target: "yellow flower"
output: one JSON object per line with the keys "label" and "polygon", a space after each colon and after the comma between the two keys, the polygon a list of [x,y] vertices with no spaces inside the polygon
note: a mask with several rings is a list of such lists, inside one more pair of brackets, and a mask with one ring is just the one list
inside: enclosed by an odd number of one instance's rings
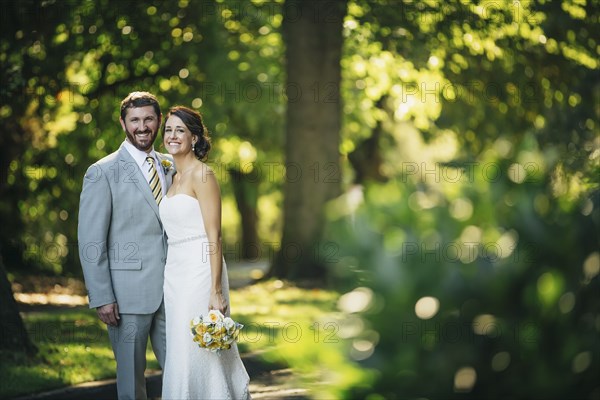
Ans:
{"label": "yellow flower", "polygon": [[162,159],[164,160],[161,160],[161,164],[163,168],[164,173],[166,174],[172,168],[173,164],[172,162],[166,159]]}
{"label": "yellow flower", "polygon": [[211,310],[207,315],[194,318],[190,323],[192,339],[199,347],[212,352],[218,352],[226,349],[230,349],[232,345],[238,338],[239,333],[243,325],[235,322],[229,317],[225,318],[223,314],[217,310]]}

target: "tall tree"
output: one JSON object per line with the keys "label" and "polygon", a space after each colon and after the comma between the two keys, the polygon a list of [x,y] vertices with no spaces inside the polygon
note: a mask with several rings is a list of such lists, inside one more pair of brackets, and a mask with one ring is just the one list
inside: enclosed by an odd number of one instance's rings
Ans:
{"label": "tall tree", "polygon": [[[48,7],[40,3],[28,1],[23,3],[9,2],[2,5],[0,16],[0,37],[2,60],[0,64],[0,129],[3,133],[0,138],[0,219],[12,228],[0,231],[0,309],[1,329],[0,349],[5,350],[23,351],[29,353],[35,352],[35,347],[29,339],[15,301],[5,267],[25,267],[30,265],[23,255],[26,245],[20,240],[27,224],[21,217],[21,210],[35,215],[37,209],[29,210],[25,201],[29,183],[27,172],[38,173],[32,166],[28,170],[22,166],[28,161],[35,165],[34,157],[23,157],[25,150],[36,151],[41,138],[35,134],[36,123],[31,122],[40,116],[40,106],[46,94],[53,99],[57,91],[57,77],[64,68],[63,64],[56,59],[51,62],[45,60],[45,52],[41,43],[51,35],[56,26],[67,19],[67,13],[62,13],[55,7]],[[27,26],[35,26],[35,29],[22,29]]]}
{"label": "tall tree", "polygon": [[286,155],[286,178],[284,184],[284,222],[281,246],[270,272],[271,276],[293,279],[317,279],[325,277],[328,252],[322,250],[328,247],[322,242],[325,204],[340,193],[339,145],[340,141],[341,113],[340,95],[342,35],[343,21],[346,11],[346,0],[318,1],[287,0],[285,4],[282,28],[286,46],[287,100],[285,157]]}

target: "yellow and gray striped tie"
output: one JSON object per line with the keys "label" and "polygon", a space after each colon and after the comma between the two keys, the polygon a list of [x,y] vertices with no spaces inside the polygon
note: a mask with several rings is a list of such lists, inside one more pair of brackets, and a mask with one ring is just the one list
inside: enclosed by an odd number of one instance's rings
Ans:
{"label": "yellow and gray striped tie", "polygon": [[149,183],[152,193],[157,204],[159,205],[162,199],[162,193],[160,180],[155,165],[155,159],[149,155],[146,159],[150,165],[149,172]]}

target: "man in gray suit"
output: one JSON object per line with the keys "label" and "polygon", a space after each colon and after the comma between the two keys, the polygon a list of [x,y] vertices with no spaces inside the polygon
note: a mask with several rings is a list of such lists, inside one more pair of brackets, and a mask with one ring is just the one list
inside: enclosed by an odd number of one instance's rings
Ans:
{"label": "man in gray suit", "polygon": [[165,356],[165,317],[163,299],[163,276],[167,250],[167,242],[159,214],[158,205],[170,186],[174,172],[173,163],[164,155],[154,151],[153,144],[160,128],[162,116],[157,98],[148,92],[132,92],[122,101],[120,123],[127,137],[118,150],[90,166],[85,175],[80,201],[78,232],[79,252],[91,308],[96,308],[99,318],[106,324],[117,364],[117,387],[119,399],[146,399],[145,372],[147,342],[150,337],[155,354],[162,368]]}

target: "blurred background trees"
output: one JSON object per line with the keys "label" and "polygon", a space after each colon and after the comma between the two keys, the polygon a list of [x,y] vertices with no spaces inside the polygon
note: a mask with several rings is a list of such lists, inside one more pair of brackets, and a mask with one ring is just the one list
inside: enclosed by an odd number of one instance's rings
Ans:
{"label": "blurred background trees", "polygon": [[283,211],[284,223],[280,250],[274,263],[270,275],[294,280],[307,279],[321,281],[325,278],[327,257],[323,253],[323,235],[325,204],[339,195],[341,190],[339,154],[341,119],[341,103],[340,98],[342,39],[343,20],[346,12],[346,1],[310,2],[291,0],[285,3],[283,24],[284,40],[286,47],[286,65],[288,96],[288,104],[286,116],[285,159],[286,173]]}
{"label": "blurred background trees", "polygon": [[[345,24],[345,123],[342,137],[347,138],[348,156],[359,182],[370,176],[360,190],[351,190],[330,205],[330,238],[340,244],[340,261],[333,269],[337,282],[345,282],[348,292],[342,297],[341,308],[357,316],[341,323],[340,332],[352,341],[348,353],[371,373],[343,394],[350,398],[598,398],[600,389],[594,378],[600,371],[599,229],[599,112],[598,37],[592,26],[598,22],[598,2],[517,2],[505,7],[496,2],[404,2],[397,8],[390,2],[351,2]],[[372,163],[380,163],[375,174]]]}
{"label": "blurred background trees", "polygon": [[89,163],[115,150],[123,138],[118,121],[118,103],[129,91],[143,89],[157,94],[165,110],[176,103],[194,106],[203,114],[215,144],[209,160],[222,184],[225,257],[272,260],[272,276],[322,279],[342,291],[339,308],[353,317],[339,323],[339,335],[348,341],[347,361],[361,366],[366,374],[338,389],[338,396],[378,398],[517,397],[599,398],[600,389],[594,378],[600,374],[599,225],[600,105],[598,1],[380,1],[317,2],[165,1],[154,5],[132,1],[37,1],[5,2],[1,16],[0,149],[0,250],[7,272],[80,276],[77,254],[76,219],[82,176]]}
{"label": "blurred background trees", "polygon": [[[75,225],[81,175],[90,163],[115,149],[123,138],[115,122],[118,115],[117,105],[123,93],[142,88],[157,93],[165,109],[176,104],[187,104],[202,110],[216,145],[211,160],[220,179],[225,181],[224,223],[231,233],[228,251],[238,256],[255,245],[257,231],[269,236],[277,222],[277,214],[264,217],[262,226],[248,211],[241,218],[236,208],[257,212],[259,204],[258,190],[269,192],[274,187],[265,174],[253,176],[254,164],[281,160],[283,113],[282,88],[274,88],[267,94],[263,83],[281,83],[283,49],[279,29],[281,22],[280,5],[233,5],[205,2],[189,7],[187,2],[167,2],[158,7],[132,2],[9,2],[3,15],[3,61],[2,123],[7,135],[3,135],[3,220],[14,221],[15,230],[2,232],[6,265],[16,264],[51,273],[81,274],[76,250]],[[265,208],[274,209],[281,200],[273,195],[261,198]],[[240,220],[248,242],[238,245]]]}

